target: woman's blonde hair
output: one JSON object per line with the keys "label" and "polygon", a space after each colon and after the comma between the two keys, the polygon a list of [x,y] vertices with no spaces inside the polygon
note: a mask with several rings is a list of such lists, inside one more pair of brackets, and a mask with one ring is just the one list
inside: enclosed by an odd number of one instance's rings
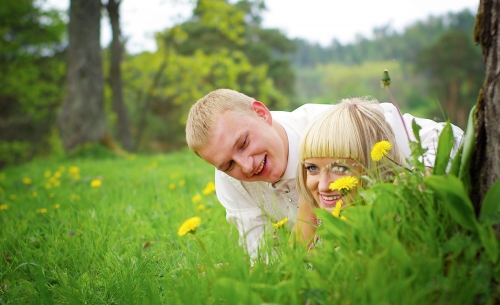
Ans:
{"label": "woman's blonde hair", "polygon": [[383,140],[389,141],[392,145],[392,149],[388,153],[388,157],[400,165],[404,164],[405,160],[396,143],[394,134],[391,127],[386,121],[381,108],[375,99],[367,98],[349,98],[342,100],[330,110],[321,116],[308,127],[301,141],[299,152],[299,162],[297,177],[297,189],[304,198],[315,207],[319,207],[306,185],[307,177],[307,172],[304,165],[304,160],[310,158],[321,158],[325,157],[342,158],[350,158],[356,160],[365,171],[378,171],[383,178],[392,175],[394,164],[382,161],[376,164],[370,157],[370,153],[374,144]]}
{"label": "woman's blonde hair", "polygon": [[251,104],[255,99],[233,90],[227,89],[218,89],[209,93],[205,96],[197,101],[190,109],[186,123],[186,141],[189,148],[196,153],[206,145],[207,145],[218,118],[221,114],[228,110],[244,112],[252,114]]}

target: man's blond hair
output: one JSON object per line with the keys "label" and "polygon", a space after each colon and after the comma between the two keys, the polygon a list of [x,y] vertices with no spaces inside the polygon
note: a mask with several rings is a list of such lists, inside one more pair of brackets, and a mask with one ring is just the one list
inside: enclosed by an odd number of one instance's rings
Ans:
{"label": "man's blond hair", "polygon": [[228,89],[218,89],[209,93],[195,103],[190,109],[186,123],[186,139],[189,149],[196,153],[206,145],[207,145],[212,134],[215,125],[220,115],[229,110],[239,112],[253,114],[251,104],[255,99],[239,92]]}
{"label": "man's blond hair", "polygon": [[351,98],[343,100],[311,124],[305,133],[299,149],[299,158],[300,162],[297,175],[297,188],[307,201],[317,208],[318,206],[306,185],[307,172],[304,165],[304,160],[310,158],[319,158],[328,157],[353,159],[361,165],[364,171],[377,171],[383,176],[392,176],[394,164],[382,162],[375,164],[370,157],[370,153],[374,144],[382,140],[389,141],[393,146],[387,156],[402,166],[405,161],[404,156],[397,145],[393,130],[385,118],[381,108],[374,99],[366,98]]}

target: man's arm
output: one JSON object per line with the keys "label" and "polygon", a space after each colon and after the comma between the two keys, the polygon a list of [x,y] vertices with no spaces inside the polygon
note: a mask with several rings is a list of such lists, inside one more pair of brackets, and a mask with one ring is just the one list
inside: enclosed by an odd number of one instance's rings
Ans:
{"label": "man's arm", "polygon": [[216,192],[219,202],[226,208],[226,220],[238,228],[240,245],[244,246],[248,254],[253,258],[257,257],[261,238],[264,232],[264,227],[266,223],[267,219],[259,205],[252,198],[239,182],[235,179],[228,176],[221,171],[215,170],[215,176]]}

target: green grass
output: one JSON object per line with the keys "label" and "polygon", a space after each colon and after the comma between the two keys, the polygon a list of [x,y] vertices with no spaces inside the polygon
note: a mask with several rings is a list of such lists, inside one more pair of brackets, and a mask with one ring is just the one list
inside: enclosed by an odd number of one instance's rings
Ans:
{"label": "green grass", "polygon": [[[500,301],[499,266],[486,255],[479,237],[461,227],[431,191],[422,188],[423,182],[419,173],[409,175],[406,184],[382,184],[362,193],[363,202],[345,212],[348,222],[323,214],[324,225],[318,230],[323,244],[309,252],[288,245],[288,230],[280,229],[269,239],[274,246],[267,250],[268,264],[261,260],[251,267],[249,260],[238,245],[237,230],[225,221],[225,210],[218,202],[214,193],[202,194],[203,189],[213,180],[213,168],[188,151],[175,154],[118,158],[80,154],[71,158],[63,158],[46,161],[41,160],[0,170],[0,247],[2,254],[0,265],[0,304],[334,304],[493,304]],[[203,221],[195,233],[206,249],[205,253],[193,234],[179,237],[177,231],[183,220],[198,215]],[[98,188],[90,185],[95,179],[103,182]]]}

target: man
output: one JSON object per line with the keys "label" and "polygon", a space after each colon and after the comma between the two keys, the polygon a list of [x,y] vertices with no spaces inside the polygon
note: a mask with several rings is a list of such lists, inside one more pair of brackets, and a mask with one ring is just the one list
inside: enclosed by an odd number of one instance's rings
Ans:
{"label": "man", "polygon": [[[227,89],[218,89],[208,94],[193,105],[188,116],[186,127],[186,137],[189,148],[206,161],[216,167],[215,178],[217,197],[226,210],[226,219],[237,227],[240,235],[240,243],[244,244],[249,254],[254,258],[258,252],[260,238],[268,224],[289,217],[288,225],[293,226],[297,216],[298,196],[295,186],[296,171],[299,163],[298,156],[298,147],[302,133],[317,116],[333,105],[306,104],[292,112],[270,111],[263,103],[236,91]],[[398,145],[407,158],[411,154],[405,130],[407,127],[412,138],[411,125],[412,120],[422,127],[420,135],[423,148],[427,150],[423,160],[427,166],[433,166],[439,133],[444,125],[430,120],[415,118],[407,113],[403,116],[405,124],[401,121],[398,111],[392,104],[380,103],[385,118],[393,129]],[[464,133],[458,128],[453,126],[455,142],[459,143]]]}

